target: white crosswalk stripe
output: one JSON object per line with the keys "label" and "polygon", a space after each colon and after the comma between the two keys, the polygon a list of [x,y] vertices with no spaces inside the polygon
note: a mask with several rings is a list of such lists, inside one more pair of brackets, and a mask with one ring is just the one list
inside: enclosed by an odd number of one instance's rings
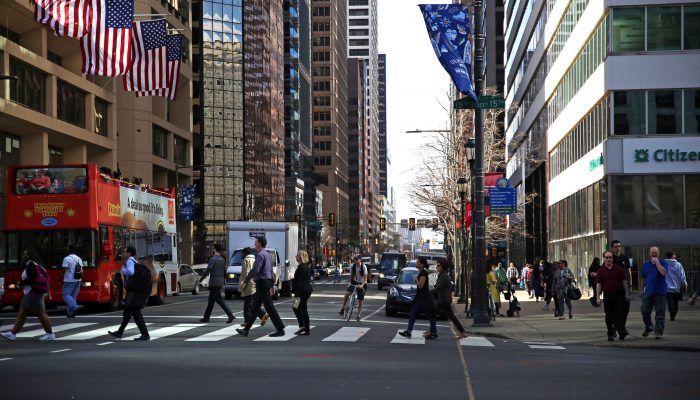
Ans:
{"label": "white crosswalk stripe", "polygon": [[[173,326],[157,329],[149,333],[150,339],[154,340],[173,335],[205,325],[203,324],[178,324]],[[140,336],[140,334],[125,338],[121,339],[127,341],[132,340]]]}
{"label": "white crosswalk stripe", "polygon": [[[108,335],[108,331],[116,331],[121,325],[115,325],[107,327],[79,333],[70,336],[58,337],[57,340],[68,341],[75,340],[79,341],[92,339]],[[136,328],[136,324],[132,323],[127,325],[126,330]],[[151,323],[146,323],[146,325],[151,325]]]}
{"label": "white crosswalk stripe", "polygon": [[414,335],[410,338],[406,338],[398,334],[403,330],[399,329],[396,334],[394,338],[392,339],[391,343],[406,344],[425,344],[426,339],[419,333],[416,335]]}
{"label": "white crosswalk stripe", "polygon": [[[254,341],[258,342],[259,341],[263,342],[268,341],[277,342],[284,341],[288,341],[298,336],[293,333],[300,329],[296,326],[286,326],[284,330],[286,335],[282,336],[276,337],[271,337],[267,335],[254,340]],[[311,329],[316,328],[312,324]]]}
{"label": "white crosswalk stripe", "polygon": [[368,332],[370,331],[370,328],[362,327],[343,327],[331,335],[323,339],[322,341],[337,342],[355,342]]}
{"label": "white crosswalk stripe", "polygon": [[494,347],[496,346],[484,337],[476,336],[469,336],[460,340],[460,345],[463,346],[486,347]]}
{"label": "white crosswalk stripe", "polygon": [[[96,325],[96,323],[68,323],[70,324],[65,324],[52,327],[52,332],[55,333],[88,326],[92,325]],[[18,339],[19,338],[28,338],[37,337],[45,334],[46,333],[43,328],[39,329],[30,331],[22,332],[16,335]]]}
{"label": "white crosswalk stripe", "polygon": [[[240,335],[235,330],[240,328],[238,324],[221,329],[217,330],[192,338],[187,339],[184,341],[191,341],[204,342],[219,341],[229,337],[238,336]],[[251,330],[260,327],[260,325],[255,325],[250,328]]]}
{"label": "white crosswalk stripe", "polygon": [[558,350],[565,350],[565,347],[556,345],[534,345],[532,344],[527,346],[532,349],[539,349]]}

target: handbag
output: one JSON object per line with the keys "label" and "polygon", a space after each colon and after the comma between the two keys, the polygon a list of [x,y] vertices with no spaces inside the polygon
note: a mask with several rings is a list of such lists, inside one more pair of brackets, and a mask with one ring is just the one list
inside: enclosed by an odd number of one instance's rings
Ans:
{"label": "handbag", "polygon": [[582,295],[581,290],[577,287],[571,285],[568,290],[567,295],[571,300],[577,300],[581,299]]}
{"label": "handbag", "polygon": [[293,309],[298,309],[299,305],[300,305],[301,299],[300,297],[296,297],[293,302],[292,305]]}

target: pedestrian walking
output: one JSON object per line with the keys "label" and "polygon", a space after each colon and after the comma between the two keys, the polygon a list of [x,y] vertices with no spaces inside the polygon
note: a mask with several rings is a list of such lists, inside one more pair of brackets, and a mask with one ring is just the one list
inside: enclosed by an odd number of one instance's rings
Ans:
{"label": "pedestrian walking", "polygon": [[41,341],[50,341],[56,339],[56,337],[52,330],[51,322],[45,310],[45,299],[46,295],[51,300],[49,276],[46,271],[36,260],[40,259],[34,250],[27,249],[23,252],[22,259],[24,267],[21,284],[23,288],[23,295],[18,314],[13,327],[8,331],[0,333],[0,337],[12,341],[16,340],[16,336],[22,329],[28,316],[33,314],[37,316],[45,332],[45,334],[38,339]]}
{"label": "pedestrian walking", "polygon": [[500,313],[500,308],[501,304],[500,299],[500,295],[498,287],[498,280],[495,273],[496,267],[497,269],[495,262],[489,262],[487,269],[486,281],[487,287],[490,291],[490,295],[494,304],[496,316],[503,316]]}
{"label": "pedestrian walking", "polygon": [[[641,275],[643,291],[641,295],[642,301],[641,312],[645,328],[642,336],[646,337],[653,332],[657,340],[663,336],[665,321],[666,298],[667,286],[665,276],[667,275],[668,265],[665,260],[659,258],[659,251],[658,247],[652,246],[649,250],[649,260],[644,263]],[[655,313],[655,324],[651,322],[651,315],[653,309]]]}
{"label": "pedestrian walking", "polygon": [[682,264],[675,259],[675,255],[671,250],[666,253],[666,261],[668,268],[665,277],[667,288],[667,305],[669,312],[669,317],[670,321],[674,321],[678,312],[678,303],[687,287],[687,282],[685,273]]}
{"label": "pedestrian walking", "polygon": [[416,293],[410,310],[408,326],[406,330],[398,333],[404,337],[411,338],[414,324],[417,317],[421,311],[425,313],[429,319],[430,323],[430,330],[422,335],[426,338],[430,340],[438,338],[436,323],[435,309],[432,297],[429,290],[429,277],[427,259],[423,257],[419,257],[416,263],[419,272],[416,278]]}
{"label": "pedestrian walking", "polygon": [[226,265],[225,261],[221,254],[223,250],[222,246],[218,243],[213,243],[212,255],[209,260],[207,267],[201,278],[202,280],[209,276],[209,293],[207,306],[205,310],[204,315],[199,321],[205,323],[209,322],[213,307],[216,302],[224,311],[228,317],[227,321],[230,325],[235,318],[235,316],[222,298],[221,293],[225,283]]}
{"label": "pedestrian walking", "polygon": [[337,265],[336,264],[334,270],[333,268],[334,278],[334,283],[339,283],[341,282],[340,277],[340,267]]}
{"label": "pedestrian walking", "polygon": [[261,306],[263,306],[270,317],[276,329],[277,330],[268,336],[273,337],[285,336],[284,325],[275,307],[271,297],[275,289],[273,280],[274,276],[272,264],[271,256],[265,249],[268,240],[263,236],[257,236],[254,245],[256,252],[254,267],[242,283],[239,282],[243,289],[250,281],[254,281],[256,285],[256,289],[251,308],[252,312],[246,320],[243,328],[235,330],[242,336],[247,336]]}
{"label": "pedestrian walking", "polygon": [[630,296],[628,288],[626,272],[620,266],[613,264],[613,253],[607,250],[603,255],[604,262],[603,266],[596,270],[595,281],[596,279],[596,302],[599,307],[601,304],[601,295],[605,295],[603,301],[608,341],[614,341],[616,332],[620,341],[625,339],[628,334],[626,328],[625,303],[630,302]]}
{"label": "pedestrian walking", "polygon": [[308,311],[308,301],[313,291],[311,283],[311,273],[308,254],[305,250],[300,250],[296,256],[297,268],[294,274],[293,287],[292,291],[295,297],[292,307],[300,328],[294,335],[306,336],[310,335],[310,319]]}
{"label": "pedestrian walking", "polygon": [[[141,311],[145,307],[150,295],[150,290],[140,290],[150,285],[150,277],[151,271],[136,261],[137,252],[134,246],[127,246],[123,254],[125,262],[124,266],[121,271],[126,278],[125,287],[127,292],[121,325],[117,331],[108,331],[108,334],[118,339],[122,339],[123,333],[133,316],[133,318],[139,330],[141,335],[133,340],[136,341],[148,341],[150,338],[144,318]],[[149,283],[144,282],[145,277],[149,277]]]}
{"label": "pedestrian walking", "polygon": [[[601,267],[600,258],[594,256],[594,258],[588,269],[588,287],[592,290],[593,294],[592,294],[591,298],[595,298],[597,291],[597,272]],[[611,263],[612,261],[612,251],[611,253]]]}
{"label": "pedestrian walking", "polygon": [[[246,247],[242,249],[243,261],[242,262],[241,273],[239,277],[239,293],[243,301],[243,312],[244,316],[243,321],[240,326],[244,327],[246,322],[253,312],[252,307],[253,297],[256,290],[256,286],[254,281],[250,281],[243,289],[240,284],[245,281],[247,276],[252,270],[255,263],[255,257],[250,248]],[[264,326],[269,319],[269,315],[265,311],[263,307],[261,307],[257,310],[256,315],[260,320],[260,326]]]}
{"label": "pedestrian walking", "polygon": [[[632,274],[630,262],[630,258],[622,252],[622,243],[618,240],[614,240],[610,242],[610,249],[613,254],[613,264],[620,266],[626,272],[628,285],[628,289],[629,293],[632,293],[633,284],[632,279]],[[627,319],[630,310],[630,306],[631,302],[626,302],[624,308],[625,319]]]}
{"label": "pedestrian walking", "polygon": [[565,259],[558,262],[558,269],[553,274],[553,290],[556,295],[556,300],[557,304],[555,317],[559,316],[559,320],[564,320],[564,303],[567,306],[569,319],[572,319],[572,304],[568,294],[573,282],[573,275],[568,267],[568,263]]}
{"label": "pedestrian walking", "polygon": [[437,308],[439,313],[443,316],[448,317],[455,327],[460,333],[458,339],[464,338],[468,336],[466,331],[454,312],[452,304],[452,295],[453,285],[449,273],[449,266],[446,260],[438,260],[437,264],[438,278],[435,287],[437,295]]}
{"label": "pedestrian walking", "polygon": [[529,298],[532,298],[532,288],[531,284],[530,265],[529,263],[525,263],[521,272],[521,280],[523,283],[524,287],[527,292]]}
{"label": "pedestrian walking", "polygon": [[545,305],[543,306],[543,310],[549,310],[550,303],[552,299],[553,295],[553,265],[549,262],[543,259],[540,264],[540,268],[542,279],[542,283],[544,291],[544,297]]}
{"label": "pedestrian walking", "polygon": [[513,295],[518,284],[520,275],[518,270],[514,263],[510,262],[508,268],[506,272],[506,277],[508,282],[508,286],[507,290]]}
{"label": "pedestrian walking", "polygon": [[507,290],[508,280],[507,274],[506,273],[506,269],[504,268],[502,263],[498,263],[497,267],[494,271],[497,279],[498,288],[499,292],[501,292]]}
{"label": "pedestrian walking", "polygon": [[541,270],[533,265],[530,272],[531,276],[532,292],[533,297],[535,298],[536,302],[539,302],[539,299],[544,297],[544,293],[542,285],[542,277]]}
{"label": "pedestrian walking", "polygon": [[62,293],[62,297],[67,306],[66,315],[69,318],[75,318],[75,313],[78,308],[77,299],[80,290],[82,277],[82,269],[83,261],[77,254],[76,246],[73,244],[69,244],[68,249],[69,254],[63,259],[62,266],[64,272]]}

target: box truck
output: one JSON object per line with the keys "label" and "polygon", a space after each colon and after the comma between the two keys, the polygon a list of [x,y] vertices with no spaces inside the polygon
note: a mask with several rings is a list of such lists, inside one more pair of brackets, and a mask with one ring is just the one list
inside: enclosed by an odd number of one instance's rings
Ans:
{"label": "box truck", "polygon": [[[231,256],[244,247],[253,247],[256,237],[263,236],[268,240],[266,248],[277,254],[273,258],[275,273],[275,282],[282,296],[291,296],[291,285],[297,265],[296,258],[298,250],[298,225],[294,223],[279,222],[228,221],[227,226],[227,250]],[[227,276],[236,272],[232,270]],[[231,261],[236,257],[230,257]],[[229,264],[229,270],[233,266]]]}

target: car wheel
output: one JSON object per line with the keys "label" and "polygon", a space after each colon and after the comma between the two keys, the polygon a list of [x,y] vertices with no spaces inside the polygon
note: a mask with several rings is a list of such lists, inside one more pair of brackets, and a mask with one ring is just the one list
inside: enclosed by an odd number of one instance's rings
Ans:
{"label": "car wheel", "polygon": [[197,282],[194,287],[191,293],[193,294],[191,295],[198,295],[200,290],[200,286]]}
{"label": "car wheel", "polygon": [[173,296],[179,296],[182,292],[182,288],[180,283],[177,284],[177,289],[175,293],[173,293]]}
{"label": "car wheel", "polygon": [[233,298],[233,294],[230,292],[225,292],[225,299],[227,300],[231,300]]}

